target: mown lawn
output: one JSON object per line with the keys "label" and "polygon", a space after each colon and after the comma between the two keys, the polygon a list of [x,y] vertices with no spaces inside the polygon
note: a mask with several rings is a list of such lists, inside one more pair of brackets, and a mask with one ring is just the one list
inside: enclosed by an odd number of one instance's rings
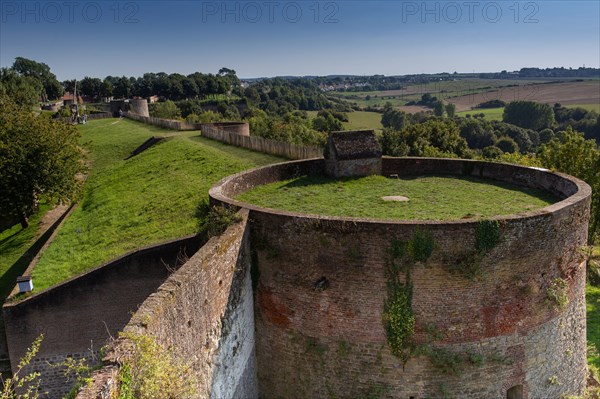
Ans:
{"label": "mown lawn", "polygon": [[[34,284],[37,290],[48,287],[136,248],[198,232],[199,218],[197,208],[207,197],[208,189],[222,177],[256,166],[281,161],[277,158],[229,146],[198,137],[199,132],[180,133],[163,130],[127,120],[108,120],[92,121],[82,128],[84,146],[89,150],[92,168],[86,184],[82,201],[62,227],[54,241],[44,253],[33,273]],[[130,159],[124,160],[137,146],[153,135],[169,136],[164,141]]]}
{"label": "mown lawn", "polygon": [[[469,177],[428,176],[392,179],[381,176],[370,176],[361,178],[333,179],[322,177],[302,177],[258,187],[239,196],[239,200],[266,207],[311,214],[318,214],[336,216],[407,220],[440,220],[459,219],[465,217],[488,217],[500,214],[510,214],[543,207],[557,200],[545,192],[537,190],[525,189],[512,185]],[[409,202],[383,201],[383,196],[404,196],[409,198]]]}

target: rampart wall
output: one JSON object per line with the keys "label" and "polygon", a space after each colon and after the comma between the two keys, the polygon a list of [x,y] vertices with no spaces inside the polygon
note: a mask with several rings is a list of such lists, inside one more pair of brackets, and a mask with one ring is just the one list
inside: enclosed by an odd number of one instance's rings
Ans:
{"label": "rampart wall", "polygon": [[[258,397],[254,343],[254,314],[250,266],[251,260],[247,226],[247,211],[241,211],[242,221],[231,226],[223,235],[211,239],[154,293],[142,305],[125,328],[126,332],[154,337],[158,343],[171,349],[174,355],[186,361],[198,383],[197,398],[239,398],[250,399]],[[118,369],[127,356],[122,354],[132,346],[126,338],[115,343],[112,351],[105,359],[104,368],[96,373],[93,385],[80,392],[78,399],[89,399],[98,397],[99,393],[117,389]]]}
{"label": "rampart wall", "polygon": [[12,371],[17,370],[17,364],[28,348],[40,334],[44,335],[40,351],[28,370],[41,372],[42,392],[48,392],[48,398],[58,398],[67,393],[71,385],[62,374],[63,367],[59,366],[67,357],[92,359],[98,356],[98,351],[123,329],[140,304],[164,282],[171,270],[176,269],[184,257],[197,251],[203,240],[199,237],[193,236],[134,251],[75,278],[21,300],[16,298],[2,307]]}
{"label": "rampart wall", "polygon": [[[266,398],[338,397],[351,398],[377,393],[389,398],[465,397],[474,398],[506,398],[510,390],[527,399],[558,398],[565,394],[582,394],[586,383],[585,290],[585,261],[580,249],[586,242],[591,190],[588,185],[576,179],[536,169],[474,161],[404,158],[383,158],[384,174],[408,175],[434,173],[478,176],[549,190],[563,200],[553,205],[523,214],[496,217],[499,239],[487,252],[475,252],[480,222],[472,219],[445,222],[393,221],[312,216],[265,209],[231,199],[253,186],[305,174],[322,173],[324,160],[309,160],[269,166],[229,177],[210,190],[212,204],[223,202],[249,209],[253,223],[251,241],[255,243],[257,286],[255,294],[257,364],[260,396]],[[415,322],[413,343],[406,349],[411,354],[404,359],[392,354],[383,321],[390,286],[389,269],[391,262],[400,264],[399,280],[410,287],[410,302]],[[407,248],[419,232],[426,232],[432,238],[433,250],[426,260],[411,261],[405,253],[393,259],[396,242]],[[562,281],[568,304],[561,308],[551,301],[556,281]],[[477,277],[470,277],[464,272],[465,263],[476,255]]]}

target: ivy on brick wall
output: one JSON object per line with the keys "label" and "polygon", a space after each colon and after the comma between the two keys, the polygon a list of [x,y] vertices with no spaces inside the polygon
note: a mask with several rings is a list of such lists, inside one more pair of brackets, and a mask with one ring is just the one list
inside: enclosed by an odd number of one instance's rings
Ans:
{"label": "ivy on brick wall", "polygon": [[[405,362],[410,358],[415,348],[414,338],[415,318],[412,308],[412,294],[411,269],[414,263],[427,261],[434,250],[434,242],[433,237],[429,231],[417,229],[407,244],[396,239],[391,242],[390,258],[386,263],[385,271],[387,283],[387,298],[384,305],[382,320],[390,350],[393,354]],[[404,280],[400,279],[401,274],[404,274]]]}
{"label": "ivy on brick wall", "polygon": [[494,248],[497,244],[499,240],[500,234],[500,223],[496,220],[483,220],[478,223],[476,229],[475,228],[476,249],[478,252],[483,253],[487,252]]}

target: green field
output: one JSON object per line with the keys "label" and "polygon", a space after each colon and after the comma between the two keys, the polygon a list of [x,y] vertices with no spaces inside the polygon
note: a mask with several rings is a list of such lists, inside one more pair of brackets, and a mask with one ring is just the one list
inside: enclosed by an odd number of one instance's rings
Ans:
{"label": "green field", "polygon": [[381,121],[382,114],[375,112],[356,111],[347,114],[349,121],[344,123],[344,128],[348,130],[356,130],[367,129],[382,130],[383,128]]}
{"label": "green field", "polygon": [[[343,122],[343,128],[346,130],[354,130],[371,129],[381,131],[383,128],[381,121],[382,114],[377,112],[357,111],[345,113],[348,117],[348,122]],[[319,111],[307,111],[309,118],[315,118]]]}
{"label": "green field", "polygon": [[[43,255],[33,273],[34,284],[37,290],[48,287],[134,249],[197,232],[200,220],[196,212],[198,205],[207,198],[208,188],[223,177],[256,166],[276,162],[279,158],[244,150],[199,137],[197,132],[180,133],[163,130],[127,120],[105,119],[91,122],[81,128],[84,145],[90,152],[92,170],[86,183],[83,200],[61,228],[56,238]],[[128,160],[124,160],[135,148],[152,135],[171,136],[157,145]]]}
{"label": "green field", "polygon": [[574,104],[564,105],[565,107],[570,108],[581,108],[585,109],[589,111],[594,111],[600,114],[600,103],[595,103],[597,104]]}
{"label": "green field", "polygon": [[501,121],[503,116],[504,107],[500,107],[500,108],[478,109],[471,110],[467,111],[457,112],[455,115],[465,117],[467,114],[472,116],[483,113],[485,115],[483,119],[492,121],[493,120]]}
{"label": "green field", "polygon": [[[525,189],[512,185],[469,177],[428,176],[392,179],[381,176],[372,176],[361,178],[334,179],[323,177],[305,177],[273,183],[255,188],[239,196],[238,200],[266,207],[303,213],[335,216],[407,220],[448,220],[469,217],[489,217],[501,214],[511,214],[544,207],[556,201],[551,195],[537,190]],[[382,196],[408,196],[409,202],[383,201]]]}

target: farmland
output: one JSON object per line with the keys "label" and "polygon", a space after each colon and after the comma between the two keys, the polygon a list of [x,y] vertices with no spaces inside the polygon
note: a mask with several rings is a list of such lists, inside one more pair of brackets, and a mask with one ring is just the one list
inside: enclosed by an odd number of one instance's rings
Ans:
{"label": "farmland", "polygon": [[[498,99],[508,102],[519,100],[527,100],[553,104],[558,102],[566,106],[579,106],[591,110],[600,111],[600,80],[596,79],[563,82],[556,79],[458,79],[454,81],[433,82],[417,85],[409,85],[401,90],[353,92],[331,92],[327,95],[341,98],[355,104],[362,108],[373,107],[383,107],[387,102],[391,103],[394,107],[409,113],[413,113],[429,109],[418,106],[406,106],[407,102],[420,100],[422,95],[428,93],[457,106],[457,112],[469,111],[480,103],[491,100]],[[498,120],[498,112],[489,114],[484,111],[486,119]]]}
{"label": "farmland", "polygon": [[436,96],[440,99],[447,99],[455,97],[471,96],[476,94],[483,93],[496,89],[502,90],[506,90],[512,87],[537,87],[540,83],[556,81],[549,79],[545,80],[535,79],[487,79],[467,78],[448,81],[441,81],[418,84],[410,84],[400,90],[374,91],[350,92],[329,92],[330,96],[338,97],[357,104],[362,107],[382,107],[386,102],[390,102],[395,106],[401,106],[410,101],[419,101],[422,95],[428,93]]}
{"label": "farmland", "polygon": [[591,104],[594,105],[600,104],[600,80],[586,80],[588,81],[557,83],[555,84],[545,84],[524,86],[508,87],[483,93],[464,95],[448,99],[449,102],[455,104],[458,111],[465,111],[470,109],[480,103],[497,99],[507,102],[519,100],[525,100],[551,104],[558,103],[565,105]]}

